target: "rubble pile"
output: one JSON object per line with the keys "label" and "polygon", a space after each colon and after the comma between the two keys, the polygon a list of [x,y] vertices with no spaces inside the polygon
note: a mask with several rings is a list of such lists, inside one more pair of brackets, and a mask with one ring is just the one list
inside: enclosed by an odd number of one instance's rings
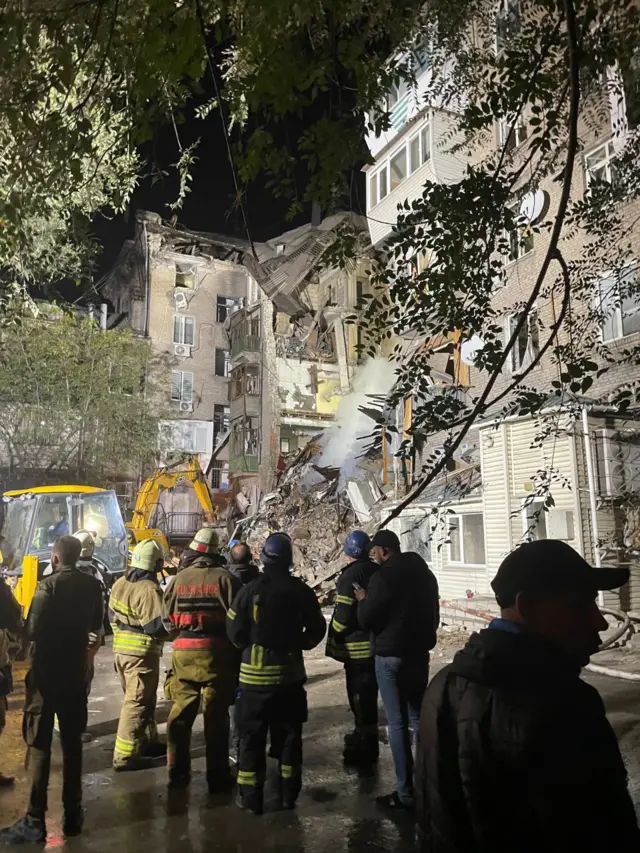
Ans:
{"label": "rubble pile", "polygon": [[335,575],[345,563],[342,553],[342,544],[347,533],[355,527],[374,529],[375,523],[359,524],[344,487],[340,487],[340,473],[338,469],[321,466],[313,462],[321,450],[315,438],[300,450],[284,458],[284,468],[281,472],[277,490],[263,497],[259,510],[247,523],[246,539],[253,551],[259,553],[264,539],[272,532],[283,529],[293,539],[294,567],[295,573],[304,578],[316,591],[322,603],[330,603],[335,585]]}

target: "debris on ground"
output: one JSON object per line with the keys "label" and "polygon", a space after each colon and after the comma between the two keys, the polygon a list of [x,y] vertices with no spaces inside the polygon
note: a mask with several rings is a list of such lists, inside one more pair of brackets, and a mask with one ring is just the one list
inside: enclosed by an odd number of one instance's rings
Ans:
{"label": "debris on ground", "polygon": [[[319,464],[321,446],[315,437],[302,448],[283,457],[283,468],[280,472],[276,490],[264,496],[256,513],[245,521],[243,535],[254,552],[259,552],[265,539],[272,531],[285,530],[293,540],[294,570],[313,587],[322,603],[330,603],[335,586],[335,576],[345,564],[341,547],[348,532],[356,527],[372,534],[376,528],[379,511],[372,513],[368,522],[359,521],[348,494],[348,482],[342,482],[339,469]],[[369,473],[363,468],[362,481],[366,482]]]}

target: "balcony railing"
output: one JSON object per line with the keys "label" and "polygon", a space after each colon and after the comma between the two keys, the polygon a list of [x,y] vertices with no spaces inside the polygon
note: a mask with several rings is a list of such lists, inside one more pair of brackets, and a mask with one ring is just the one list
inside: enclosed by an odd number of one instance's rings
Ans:
{"label": "balcony railing", "polygon": [[251,335],[246,335],[233,339],[231,346],[231,352],[232,358],[243,352],[259,352],[261,347],[261,339],[259,336]]}

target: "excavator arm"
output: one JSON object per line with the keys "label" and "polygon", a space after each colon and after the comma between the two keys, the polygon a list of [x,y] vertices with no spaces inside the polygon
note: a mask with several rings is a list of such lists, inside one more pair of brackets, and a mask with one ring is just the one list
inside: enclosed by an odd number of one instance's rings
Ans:
{"label": "excavator arm", "polygon": [[[216,512],[212,502],[211,495],[197,456],[189,456],[179,460],[171,465],[159,468],[154,475],[144,482],[139,492],[133,512],[133,518],[129,525],[134,530],[148,529],[155,506],[158,504],[161,492],[184,482],[191,482],[199,502],[209,522],[213,522],[216,517]],[[178,466],[183,466],[186,462],[188,467],[177,470]]]}

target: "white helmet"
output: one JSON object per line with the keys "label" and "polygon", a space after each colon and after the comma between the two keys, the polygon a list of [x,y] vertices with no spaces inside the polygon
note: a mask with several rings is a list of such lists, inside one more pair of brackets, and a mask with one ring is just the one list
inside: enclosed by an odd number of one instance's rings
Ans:
{"label": "white helmet", "polygon": [[82,529],[75,532],[73,536],[80,541],[81,545],[80,559],[85,560],[89,560],[94,556],[95,542],[94,534],[87,530]]}

